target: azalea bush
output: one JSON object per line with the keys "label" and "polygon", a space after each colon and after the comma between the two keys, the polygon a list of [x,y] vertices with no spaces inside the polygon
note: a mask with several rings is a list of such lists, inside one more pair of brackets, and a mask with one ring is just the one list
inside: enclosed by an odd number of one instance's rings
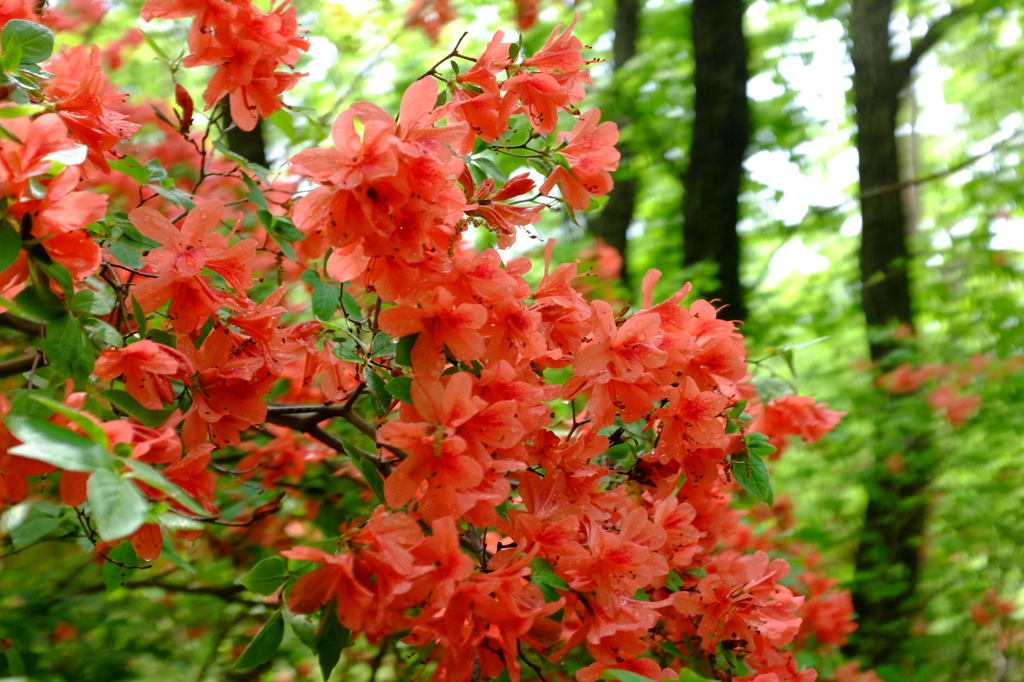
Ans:
{"label": "azalea bush", "polygon": [[[283,657],[308,676],[315,658],[324,677],[358,660],[394,679],[728,679],[773,682],[820,680],[877,680],[836,654],[854,626],[849,596],[817,569],[814,548],[786,539],[788,507],[776,504],[766,461],[778,457],[792,436],[816,442],[843,416],[804,396],[760,390],[750,375],[741,333],[706,300],[687,301],[688,288],[656,301],[657,270],[644,277],[639,307],[583,295],[599,289],[577,260],[555,264],[550,242],[540,265],[510,250],[547,211],[574,217],[611,190],[618,131],[596,108],[580,109],[592,64],[571,24],[558,26],[534,53],[498,31],[480,52],[457,46],[405,89],[397,112],[363,100],[337,113],[324,146],[307,147],[273,170],[251,162],[228,146],[227,135],[275,114],[303,74],[292,69],[309,45],[287,3],[264,12],[249,2],[147,0],[141,18],[191,19],[187,55],[173,68],[212,67],[200,107],[182,84],[162,102],[129,102],[106,76],[139,34],[102,48],[81,40],[55,49],[51,26],[81,38],[88,18],[37,14],[32,3],[6,3],[0,15],[5,100],[0,110],[0,323],[3,327],[0,469],[4,565],[31,560],[56,546],[72,548],[111,595],[146,589],[157,609],[200,596],[225,601],[235,615],[219,620],[198,678],[223,665],[255,680]],[[88,640],[74,623],[45,624],[58,608],[36,581],[60,595],[68,579],[44,568],[27,584],[1,583],[0,644],[6,674],[60,678],[47,642]],[[518,157],[521,170],[509,177],[494,160]],[[179,613],[197,639],[212,627]]]}

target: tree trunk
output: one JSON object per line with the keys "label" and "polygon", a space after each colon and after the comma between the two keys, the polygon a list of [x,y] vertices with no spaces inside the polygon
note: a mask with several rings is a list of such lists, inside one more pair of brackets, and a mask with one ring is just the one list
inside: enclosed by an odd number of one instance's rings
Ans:
{"label": "tree trunk", "polygon": [[[913,327],[912,302],[908,270],[908,250],[896,131],[899,96],[909,74],[903,64],[892,61],[889,29],[893,0],[854,0],[850,22],[851,51],[855,70],[854,82],[863,228],[860,258],[863,308],[867,325],[871,358],[885,370],[898,343],[892,333],[899,326]],[[859,628],[850,641],[848,651],[864,658],[871,667],[898,662],[901,643],[908,638],[921,565],[920,551],[928,513],[927,489],[934,477],[935,455],[925,426],[908,428],[907,424],[928,424],[928,414],[922,414],[919,420],[893,420],[892,415],[904,417],[921,408],[920,398],[890,396],[876,422],[874,438],[875,464],[864,476],[868,500],[856,560],[856,572],[852,590]],[[885,466],[892,455],[901,455],[903,468]]]}
{"label": "tree trunk", "polygon": [[223,106],[224,126],[229,128],[226,136],[229,149],[233,152],[240,155],[250,162],[266,167],[268,165],[263,134],[263,119],[259,118],[253,130],[249,131],[242,130],[236,126],[231,127],[232,121],[230,110],[229,98],[225,97],[222,101]]}
{"label": "tree trunk", "polygon": [[[590,221],[591,231],[609,245],[619,251],[623,260],[621,278],[626,287],[630,286],[627,251],[628,244],[627,232],[633,218],[638,190],[638,185],[632,166],[633,155],[628,148],[623,147],[618,171],[614,174],[615,186],[606,205],[596,220]],[[614,67],[616,72],[635,56],[641,7],[640,0],[617,0],[615,11],[615,36],[613,45]],[[615,119],[621,131],[631,123],[629,117],[620,113]],[[629,102],[627,93],[616,91],[617,102]]]}
{"label": "tree trunk", "polygon": [[723,317],[735,320],[744,319],[747,313],[740,275],[740,243],[736,227],[739,216],[738,199],[750,129],[748,101],[746,91],[748,77],[746,44],[743,29],[744,0],[693,0],[691,13],[695,63],[695,98],[693,136],[688,167],[682,178],[684,188],[683,209],[684,266],[689,268],[708,261],[716,266],[716,286],[701,293],[728,304]]}

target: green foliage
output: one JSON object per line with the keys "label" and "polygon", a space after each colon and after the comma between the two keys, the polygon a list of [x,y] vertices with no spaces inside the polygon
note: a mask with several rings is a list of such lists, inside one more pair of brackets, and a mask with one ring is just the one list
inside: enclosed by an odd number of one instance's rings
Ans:
{"label": "green foliage", "polygon": [[270,595],[283,585],[289,575],[285,561],[278,557],[269,557],[256,564],[251,571],[242,578],[241,583],[251,591],[261,595]]}
{"label": "green foliage", "polygon": [[10,71],[22,66],[35,65],[47,60],[53,52],[54,44],[54,38],[52,32],[46,27],[33,22],[21,19],[12,19],[5,24],[0,34],[0,52],[5,70]]}
{"label": "green foliage", "polygon": [[[792,496],[797,513],[792,528],[776,517],[750,523],[818,547],[825,563],[849,584],[865,498],[866,471],[899,463],[875,457],[880,432],[931,431],[937,446],[930,526],[923,554],[921,632],[905,644],[906,666],[880,672],[887,681],[992,679],[1003,625],[976,626],[969,610],[990,587],[1020,605],[1024,543],[1020,506],[1024,379],[1020,372],[979,374],[959,389],[982,396],[982,408],[961,427],[951,427],[928,407],[925,393],[906,397],[898,410],[874,388],[872,372],[856,365],[867,353],[857,285],[856,187],[841,205],[815,205],[794,225],[775,215],[786,191],[748,178],[743,199],[744,278],[750,289],[752,317],[745,326],[762,396],[771,399],[796,389],[849,414],[827,441],[811,447],[792,446],[767,474],[771,446],[750,433],[745,456],[734,456],[733,475],[758,504],[773,504],[773,485]],[[275,654],[293,664],[315,650],[325,679],[365,679],[366,657],[329,610],[317,621],[237,600],[240,592],[216,592],[262,555],[256,546],[237,538],[239,555],[215,559],[198,549],[147,570],[89,563],[47,540],[75,532],[77,520],[39,502],[8,509],[0,521],[5,553],[0,580],[0,638],[9,638],[0,673],[37,679],[213,679],[222,676],[232,648],[247,645],[235,667],[257,668]],[[907,177],[935,178],[915,185],[912,271],[921,344],[909,361],[962,365],[977,353],[992,353],[999,363],[1019,355],[1024,345],[1020,308],[1024,257],[1002,244],[1019,228],[1021,193],[1019,101],[1024,89],[1020,42],[1014,37],[1021,10],[1011,6],[973,15],[936,46],[936,59],[922,67],[922,82],[942,77],[942,95],[956,124],[929,133],[905,105]],[[647,5],[636,58],[596,76],[600,90],[593,103],[624,124],[620,147],[630,152],[615,179],[638,178],[641,186],[629,267],[635,276],[654,266],[664,272],[656,297],[693,279],[699,293],[714,273],[682,271],[679,176],[685,164],[694,91],[686,1]],[[402,87],[427,68],[439,51],[422,34],[402,28],[405,6],[384,3],[361,6],[311,2],[301,6],[302,22],[327,56],[305,56],[296,69],[317,71],[287,95],[293,107],[273,114],[266,129],[276,164],[295,149],[326,139],[335,113],[365,96],[393,110]],[[811,38],[824,22],[845,21],[847,2],[751,3],[750,70],[778,85],[777,96],[754,102],[751,156],[762,151],[780,154],[797,173],[820,183],[835,171],[829,165],[853,142],[850,120],[820,120],[807,105],[806,83],[789,77],[795,64],[813,61]],[[49,423],[45,404],[17,404],[5,424],[23,443],[10,453],[90,475],[88,504],[100,539],[117,541],[146,522],[159,522],[167,533],[193,530],[199,523],[141,498],[132,480],[148,483],[199,516],[203,508],[140,464],[128,479],[112,473],[110,450],[98,440]],[[46,280],[60,281],[56,272],[35,278],[13,301],[21,313],[48,324],[42,347],[51,367],[36,368],[37,393],[56,370],[70,373],[82,389],[102,343],[115,342],[95,322],[111,302],[82,295],[69,315]],[[148,24],[145,43],[113,80],[138,98],[165,94],[173,78],[194,86],[204,73],[175,68],[187,29],[179,21]],[[320,504],[315,513],[286,498],[283,517],[313,521],[329,539],[362,508],[362,487],[330,471],[302,479],[303,493]],[[31,21],[11,20],[0,35],[0,60],[22,93],[25,67],[41,64],[52,52],[52,33]],[[353,296],[328,279],[309,278],[314,317],[341,325],[365,321]],[[184,207],[189,202],[174,186],[175,170],[128,156],[110,163],[114,171]],[[135,268],[153,244],[121,216],[92,226],[121,263]],[[249,168],[245,185],[270,236],[290,258],[301,235],[286,218],[271,215],[257,186],[262,170]],[[375,415],[410,399],[411,378],[381,376],[369,362],[364,370]],[[273,594],[289,577],[287,566],[273,556],[258,563],[240,582],[257,595]],[[379,334],[369,348],[346,351],[360,363],[390,354],[406,367],[416,335],[393,341]],[[346,434],[346,453],[381,501],[384,482],[354,429]],[[610,2],[585,5],[584,42],[605,46],[614,7]],[[150,428],[162,425],[173,410],[153,412],[116,388],[100,396]],[[102,45],[136,24],[139,2],[128,2],[95,27],[95,40]],[[781,267],[775,255],[797,241],[828,264],[816,273]],[[946,11],[944,2],[900,3],[896,19],[920,29]],[[538,226],[540,235],[560,237],[558,256],[566,260],[585,239],[581,228],[555,221]],[[46,561],[62,574],[65,593],[48,593],[31,546],[46,542]],[[540,559],[531,566],[548,602],[569,587]],[[4,222],[0,227],[0,271],[15,261],[21,248],[20,234]],[[224,518],[240,518],[273,496],[251,485]],[[486,160],[473,160],[491,174],[508,176],[521,170],[520,161],[504,156],[491,168]],[[108,556],[126,566],[145,565],[124,540]],[[53,633],[60,624],[73,624],[83,635],[54,645]],[[525,34],[525,50],[540,46],[551,24]],[[219,466],[231,472],[245,453],[228,450]],[[240,633],[261,618],[267,622],[251,642]],[[160,587],[131,584],[173,570]],[[163,618],[158,601],[173,601],[173,618]],[[87,591],[89,584],[106,584],[106,598]],[[629,672],[609,671],[602,677],[630,681]],[[778,348],[825,339],[783,355]],[[439,40],[451,44],[464,21]],[[512,16],[510,4],[489,15]],[[0,118],[24,111],[0,107]],[[286,619],[297,636],[284,634]],[[38,485],[58,486],[55,476]]]}
{"label": "green foliage", "polygon": [[242,670],[252,668],[263,664],[269,661],[277,651],[281,644],[284,633],[284,619],[281,611],[276,611],[256,635],[244,650],[235,663],[235,669]]}

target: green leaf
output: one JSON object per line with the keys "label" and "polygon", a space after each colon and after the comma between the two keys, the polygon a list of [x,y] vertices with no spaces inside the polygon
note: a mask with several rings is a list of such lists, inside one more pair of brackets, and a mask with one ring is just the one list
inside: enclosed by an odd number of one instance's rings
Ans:
{"label": "green leaf", "polygon": [[18,118],[31,115],[45,111],[44,107],[33,104],[21,105],[16,106],[0,107],[0,119],[7,119]]}
{"label": "green leaf", "polygon": [[285,258],[292,261],[296,261],[296,255],[293,246],[286,240],[279,235],[272,231],[268,230],[268,232],[280,249]]}
{"label": "green leaf", "polygon": [[297,137],[291,113],[287,110],[282,108],[267,118],[266,120],[284,133],[292,144],[297,143]]}
{"label": "green leaf", "polygon": [[131,297],[132,314],[137,326],[137,332],[140,337],[145,337],[147,328],[147,318],[145,313],[140,304],[135,297]]}
{"label": "green leaf", "polygon": [[[135,569],[126,569],[107,560],[103,565],[102,573],[104,582],[108,592],[115,590],[120,587],[126,585]],[[128,566],[138,565],[140,560],[130,542],[123,541],[107,555],[112,560]]]}
{"label": "green leaf", "polygon": [[395,349],[395,345],[387,334],[383,332],[377,332],[371,343],[370,354],[371,358],[375,359],[383,356],[392,354]]}
{"label": "green leaf", "polygon": [[67,471],[90,472],[109,466],[112,462],[105,448],[99,444],[67,429],[34,417],[10,416],[6,420],[7,428],[23,443],[9,449],[10,453],[31,459],[42,461]]}
{"label": "green leaf", "polygon": [[137,248],[121,243],[111,243],[108,248],[109,252],[122,263],[130,267],[137,268],[142,267],[141,251]]}
{"label": "green leaf", "polygon": [[187,210],[191,210],[195,208],[195,204],[190,195],[186,192],[177,188],[165,188],[157,184],[151,182],[145,185],[177,207]]}
{"label": "green leaf", "polygon": [[386,385],[383,378],[371,366],[367,365],[364,369],[364,376],[370,395],[371,401],[375,414],[380,418],[384,417],[390,410],[391,400],[390,396],[386,389]]}
{"label": "green leaf", "polygon": [[747,456],[742,459],[733,461],[731,469],[734,477],[740,486],[764,504],[771,506],[774,500],[774,494],[767,465],[760,457]]}
{"label": "green leaf", "polygon": [[13,70],[19,65],[22,56],[20,43],[15,40],[5,40],[0,45],[0,50],[2,50],[2,59],[4,70],[9,71]]}
{"label": "green leaf", "polygon": [[271,595],[288,579],[289,573],[285,561],[278,557],[272,557],[260,560],[241,580],[241,584],[254,593],[262,595]]}
{"label": "green leaf", "polygon": [[155,41],[147,32],[141,31],[148,45],[153,49],[156,54],[166,60],[170,60],[171,59],[168,55]]}
{"label": "green leaf", "polygon": [[290,611],[284,610],[284,617],[291,627],[293,631],[300,641],[314,653],[316,653],[316,637],[319,626],[319,622],[306,615],[291,613]]}
{"label": "green leaf", "polygon": [[109,445],[107,436],[101,427],[84,414],[68,407],[62,403],[41,393],[31,393],[28,397],[54,412],[58,413],[71,420],[81,427],[86,436],[94,442],[99,444],[106,451]]}
{"label": "green leaf", "polygon": [[[269,213],[269,206],[263,193],[255,181],[249,176],[243,172],[239,172],[248,190],[245,194],[246,198],[260,209]],[[271,225],[264,223],[268,228]]]}
{"label": "green leaf", "polygon": [[154,410],[144,407],[132,396],[125,391],[117,389],[108,389],[99,394],[118,408],[149,428],[155,428],[163,424],[177,407],[173,405],[161,410]]}
{"label": "green leaf", "polygon": [[604,671],[599,679],[606,680],[618,680],[622,682],[651,682],[651,679],[634,672],[623,670],[612,669]]}
{"label": "green leaf", "polygon": [[166,478],[162,473],[148,464],[133,459],[128,465],[131,469],[130,477],[141,481],[154,488],[168,495],[176,502],[195,514],[204,516],[208,513],[201,504],[190,496],[180,487]]}
{"label": "green leaf", "polygon": [[235,662],[234,668],[238,670],[253,668],[270,660],[279,648],[283,637],[284,629],[284,622],[282,612],[277,610],[256,635]]}
{"label": "green leaf", "polygon": [[332,349],[333,354],[340,359],[356,364],[360,364],[364,361],[355,351],[354,343],[349,342],[349,344],[345,345],[337,346]]}
{"label": "green leaf", "polygon": [[350,631],[339,623],[336,615],[337,602],[333,600],[326,610],[321,621],[321,626],[316,638],[316,651],[324,680],[328,680],[333,670],[339,661],[342,650],[353,644],[350,635]]}
{"label": "green leaf", "polygon": [[396,345],[396,362],[401,365],[407,367],[411,366],[410,353],[419,335],[419,333],[401,337]]}
{"label": "green leaf", "polygon": [[182,515],[169,512],[159,513],[157,519],[159,524],[163,527],[173,532],[185,530],[200,530],[208,527],[202,522]]}
{"label": "green leaf", "polygon": [[[163,537],[163,544],[161,552],[161,557],[166,559],[175,565],[195,575],[198,571],[175,549],[170,537]],[[188,520],[183,517],[177,516],[178,519]]]}
{"label": "green leaf", "polygon": [[[32,103],[24,86],[16,88],[10,95],[10,99],[17,104],[22,105],[26,105]],[[10,76],[10,80],[11,80],[17,83],[23,83],[26,79],[20,79]],[[9,136],[17,141],[17,138],[12,135],[5,129]]]}
{"label": "green leaf", "polygon": [[[16,261],[20,254],[22,243],[21,237],[17,231],[8,221],[4,220],[0,222],[0,271],[3,271],[10,267]],[[0,112],[6,108],[0,107]]]}
{"label": "green leaf", "polygon": [[498,167],[496,163],[491,158],[483,157],[478,157],[473,159],[486,173],[491,178],[500,186],[508,181],[508,175]]}
{"label": "green leaf", "polygon": [[746,438],[747,449],[749,453],[761,457],[769,456],[776,452],[777,448],[768,442],[768,436],[758,433],[747,433]]}
{"label": "green leaf", "polygon": [[56,262],[49,263],[39,263],[39,265],[49,278],[57,282],[67,297],[71,297],[75,290],[74,279],[68,270],[62,265]]}
{"label": "green leaf", "polygon": [[153,158],[145,164],[146,168],[150,170],[149,182],[159,183],[163,186],[168,187],[169,183],[164,181],[170,180],[170,175],[158,158]]}
{"label": "green leaf", "polygon": [[[10,131],[9,129],[4,126],[0,125],[0,136],[16,143],[24,145],[24,142]],[[17,101],[14,95],[20,91],[18,88],[13,94],[12,92],[11,100]],[[23,98],[27,100],[27,95]],[[22,90],[22,94],[24,94]]]}
{"label": "green leaf", "polygon": [[87,486],[88,499],[99,535],[105,541],[111,541],[133,534],[145,521],[149,505],[132,482],[109,469],[98,469],[90,475]]}
{"label": "green leaf", "polygon": [[536,558],[531,563],[531,578],[533,583],[539,587],[547,603],[557,601],[561,596],[555,589],[569,590],[568,584],[561,578],[554,573],[553,569],[548,561],[542,558]]}
{"label": "green leaf", "polygon": [[412,377],[401,376],[394,378],[386,384],[386,389],[390,395],[402,402],[411,405],[413,404],[411,394]]}
{"label": "green leaf", "polygon": [[257,210],[257,214],[260,220],[273,234],[290,242],[300,241],[306,238],[306,235],[297,228],[291,220],[285,217],[272,214],[269,210],[265,209]]}
{"label": "green leaf", "polygon": [[315,316],[322,320],[329,320],[333,319],[338,306],[340,295],[340,288],[320,283],[314,286],[311,296],[312,309]]}
{"label": "green leaf", "polygon": [[[0,35],[0,49],[3,53],[5,64],[12,68],[20,64],[38,64],[48,59],[52,55],[54,44],[54,38],[52,32],[44,26],[30,21],[19,19],[12,19],[5,24]],[[20,55],[17,61],[13,61],[13,56],[8,54],[16,49]]]}
{"label": "green leaf", "polygon": [[68,313],[48,323],[46,337],[43,342],[43,349],[49,363],[60,372],[68,373],[74,380],[77,387],[86,384],[95,362],[95,347],[76,318]]}
{"label": "green leaf", "polygon": [[533,582],[541,582],[564,590],[568,590],[569,586],[564,579],[556,575],[552,566],[546,559],[538,558],[531,561],[531,574]]}
{"label": "green leaf", "polygon": [[367,482],[371,489],[382,503],[385,503],[384,490],[384,481],[373,462],[363,456],[361,451],[348,440],[342,439],[345,452],[360,471]]}
{"label": "green leaf", "polygon": [[57,320],[66,315],[63,303],[50,289],[36,286],[26,288],[16,295],[14,300],[21,309],[38,319],[50,322]]}
{"label": "green leaf", "polygon": [[42,538],[58,527],[60,520],[59,513],[47,513],[49,505],[41,508],[41,503],[21,503],[6,510],[0,519],[0,533],[8,535],[13,545],[17,549],[28,545]]}
{"label": "green leaf", "polygon": [[104,344],[110,347],[120,348],[125,344],[120,333],[114,327],[100,319],[90,317],[85,319],[82,324],[84,329],[97,345]]}
{"label": "green leaf", "polygon": [[308,269],[303,271],[299,277],[299,280],[309,285],[310,287],[315,288],[323,283],[319,274],[314,270]]}
{"label": "green leaf", "polygon": [[99,292],[87,289],[83,289],[75,293],[72,299],[71,306],[74,310],[85,313],[95,315],[108,315],[113,309],[115,304],[115,300],[112,294],[106,290]]}
{"label": "green leaf", "polygon": [[129,176],[141,185],[149,181],[151,172],[149,168],[142,164],[131,156],[127,155],[122,159],[112,160],[108,161],[109,166],[116,171]]}
{"label": "green leaf", "polygon": [[765,403],[783,396],[793,393],[791,387],[784,382],[776,378],[761,376],[755,376],[750,380],[759,395]]}
{"label": "green leaf", "polygon": [[54,78],[55,75],[46,71],[36,64],[26,64],[22,63],[18,67],[17,71],[22,74],[42,79],[47,79]]}

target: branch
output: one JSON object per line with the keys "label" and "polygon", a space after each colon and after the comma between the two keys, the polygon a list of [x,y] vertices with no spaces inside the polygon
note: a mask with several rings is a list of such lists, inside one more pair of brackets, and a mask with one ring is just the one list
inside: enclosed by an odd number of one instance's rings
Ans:
{"label": "branch", "polygon": [[198,516],[172,507],[169,511],[180,516],[202,523],[207,523],[215,525],[235,527],[247,527],[252,525],[279,511],[281,507],[280,502],[286,493],[282,492],[268,502],[256,508],[251,514],[249,519],[242,521],[229,521],[219,516]]}
{"label": "branch", "polygon": [[[295,429],[306,434],[340,453],[350,457],[356,454],[368,460],[385,476],[390,473],[390,466],[377,455],[358,448],[350,444],[346,445],[341,439],[316,424],[325,417],[318,417],[316,413],[276,413],[268,410],[267,422]],[[349,454],[348,449],[356,450]]]}
{"label": "branch", "polygon": [[459,38],[451,52],[439,60],[427,71],[416,80],[418,80],[436,74],[437,69],[447,61],[455,57],[463,58],[469,61],[476,61],[476,60],[460,54],[458,51],[461,44],[468,34],[468,32],[464,32]]}
{"label": "branch", "polygon": [[42,336],[45,324],[41,322],[33,322],[29,320],[15,315],[9,312],[0,313],[0,326],[5,327],[31,335],[36,336]]}
{"label": "branch", "polygon": [[[862,199],[899,191],[948,176],[973,165],[982,159],[997,152],[1004,146],[1005,142],[993,145],[992,148],[982,153],[968,158],[944,170],[924,176],[889,185],[871,188],[861,192],[860,197]],[[1006,148],[1012,149],[1022,146],[1015,144]]]}
{"label": "branch", "polygon": [[[252,604],[252,600],[241,598],[235,596],[247,590],[244,586],[236,584],[221,586],[191,586],[163,581],[163,576],[158,576],[154,578],[132,581],[121,586],[130,589],[150,588],[155,587],[169,592],[210,596],[229,602]],[[102,584],[87,586],[70,594],[75,595],[83,595],[102,592],[108,588]]]}
{"label": "branch", "polygon": [[912,72],[927,52],[931,50],[945,35],[949,30],[973,11],[986,4],[985,0],[975,0],[952,10],[929,25],[924,36],[914,43],[909,54],[905,59],[895,62],[893,66],[898,76],[899,89],[903,88],[909,80]]}
{"label": "branch", "polygon": [[[341,417],[348,421],[360,431],[370,437],[376,439],[376,429],[362,417],[352,411],[351,401],[344,404],[318,405],[268,405],[268,422],[277,423],[271,417],[275,418],[287,415],[303,419],[308,422],[315,423],[334,417]],[[295,427],[291,424],[281,424],[287,426]]]}
{"label": "branch", "polygon": [[32,354],[0,362],[0,378],[16,375],[31,371],[35,368],[47,365],[47,362],[41,351],[33,351]]}

